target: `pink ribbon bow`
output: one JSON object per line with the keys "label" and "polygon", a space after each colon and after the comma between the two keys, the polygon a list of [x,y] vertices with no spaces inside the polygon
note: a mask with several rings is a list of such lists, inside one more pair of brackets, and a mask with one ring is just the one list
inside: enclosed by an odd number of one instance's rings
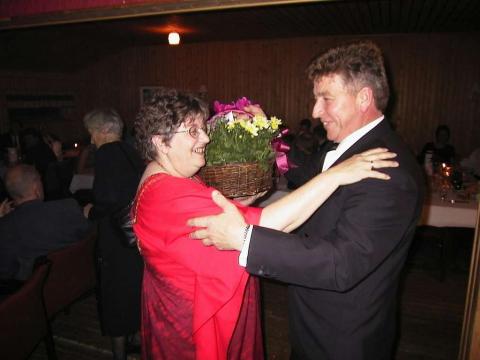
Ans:
{"label": "pink ribbon bow", "polygon": [[288,160],[287,153],[290,149],[290,146],[281,138],[287,135],[290,129],[285,129],[280,132],[276,138],[271,141],[272,148],[275,151],[276,163],[279,173],[282,175],[291,169],[298,166]]}

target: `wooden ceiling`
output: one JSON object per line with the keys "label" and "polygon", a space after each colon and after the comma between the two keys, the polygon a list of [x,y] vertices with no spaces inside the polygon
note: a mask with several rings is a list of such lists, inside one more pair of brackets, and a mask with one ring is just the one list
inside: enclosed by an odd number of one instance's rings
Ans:
{"label": "wooden ceiling", "polygon": [[[76,13],[70,13],[70,17],[38,16],[30,23],[22,19],[0,23],[0,68],[6,70],[56,71],[65,72],[75,71],[104,56],[131,46],[166,45],[166,32],[176,30],[182,35],[182,43],[195,43],[211,41],[231,41],[253,39],[354,34],[448,32],[480,32],[480,0],[351,0],[294,2],[290,1],[276,1],[266,6],[267,1],[243,1],[245,7],[219,6],[208,8],[170,8],[162,13],[157,6],[155,11],[142,8],[143,12],[132,6],[129,12],[122,14],[120,19],[97,20],[120,16],[117,9],[91,11],[83,17]],[[222,3],[231,5],[232,1],[206,1],[202,3]],[[251,6],[259,2],[263,6]]]}

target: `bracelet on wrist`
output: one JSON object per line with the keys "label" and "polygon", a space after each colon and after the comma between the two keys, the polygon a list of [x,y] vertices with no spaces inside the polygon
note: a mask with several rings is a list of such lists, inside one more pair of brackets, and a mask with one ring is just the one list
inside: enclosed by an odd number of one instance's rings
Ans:
{"label": "bracelet on wrist", "polygon": [[243,243],[245,243],[248,233],[249,230],[251,225],[249,224],[247,224],[244,229],[243,234]]}

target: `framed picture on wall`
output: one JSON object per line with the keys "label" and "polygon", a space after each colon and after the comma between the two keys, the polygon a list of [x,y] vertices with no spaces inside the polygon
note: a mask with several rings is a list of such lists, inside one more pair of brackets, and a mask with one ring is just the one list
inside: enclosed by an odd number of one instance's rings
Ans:
{"label": "framed picture on wall", "polygon": [[140,87],[140,106],[141,106],[146,102],[150,100],[155,93],[163,92],[169,89],[167,87],[157,86],[142,86],[144,87]]}

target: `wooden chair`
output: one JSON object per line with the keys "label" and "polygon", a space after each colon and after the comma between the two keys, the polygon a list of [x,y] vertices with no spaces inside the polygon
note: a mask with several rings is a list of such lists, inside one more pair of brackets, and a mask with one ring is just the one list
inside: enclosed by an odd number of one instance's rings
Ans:
{"label": "wooden chair", "polygon": [[56,359],[54,344],[44,305],[42,293],[43,287],[51,264],[47,262],[36,267],[32,275],[23,285],[20,289],[7,297],[0,304],[0,350],[1,358],[10,360],[23,359],[27,358],[41,340],[44,339],[48,356],[51,360]]}
{"label": "wooden chair", "polygon": [[96,231],[92,231],[84,239],[79,242],[62,249],[52,252],[47,255],[47,259],[51,262],[51,269],[47,278],[43,291],[47,315],[48,319],[52,319],[57,313],[65,309],[76,300],[94,290],[96,283],[96,276],[94,256],[96,236]]}

